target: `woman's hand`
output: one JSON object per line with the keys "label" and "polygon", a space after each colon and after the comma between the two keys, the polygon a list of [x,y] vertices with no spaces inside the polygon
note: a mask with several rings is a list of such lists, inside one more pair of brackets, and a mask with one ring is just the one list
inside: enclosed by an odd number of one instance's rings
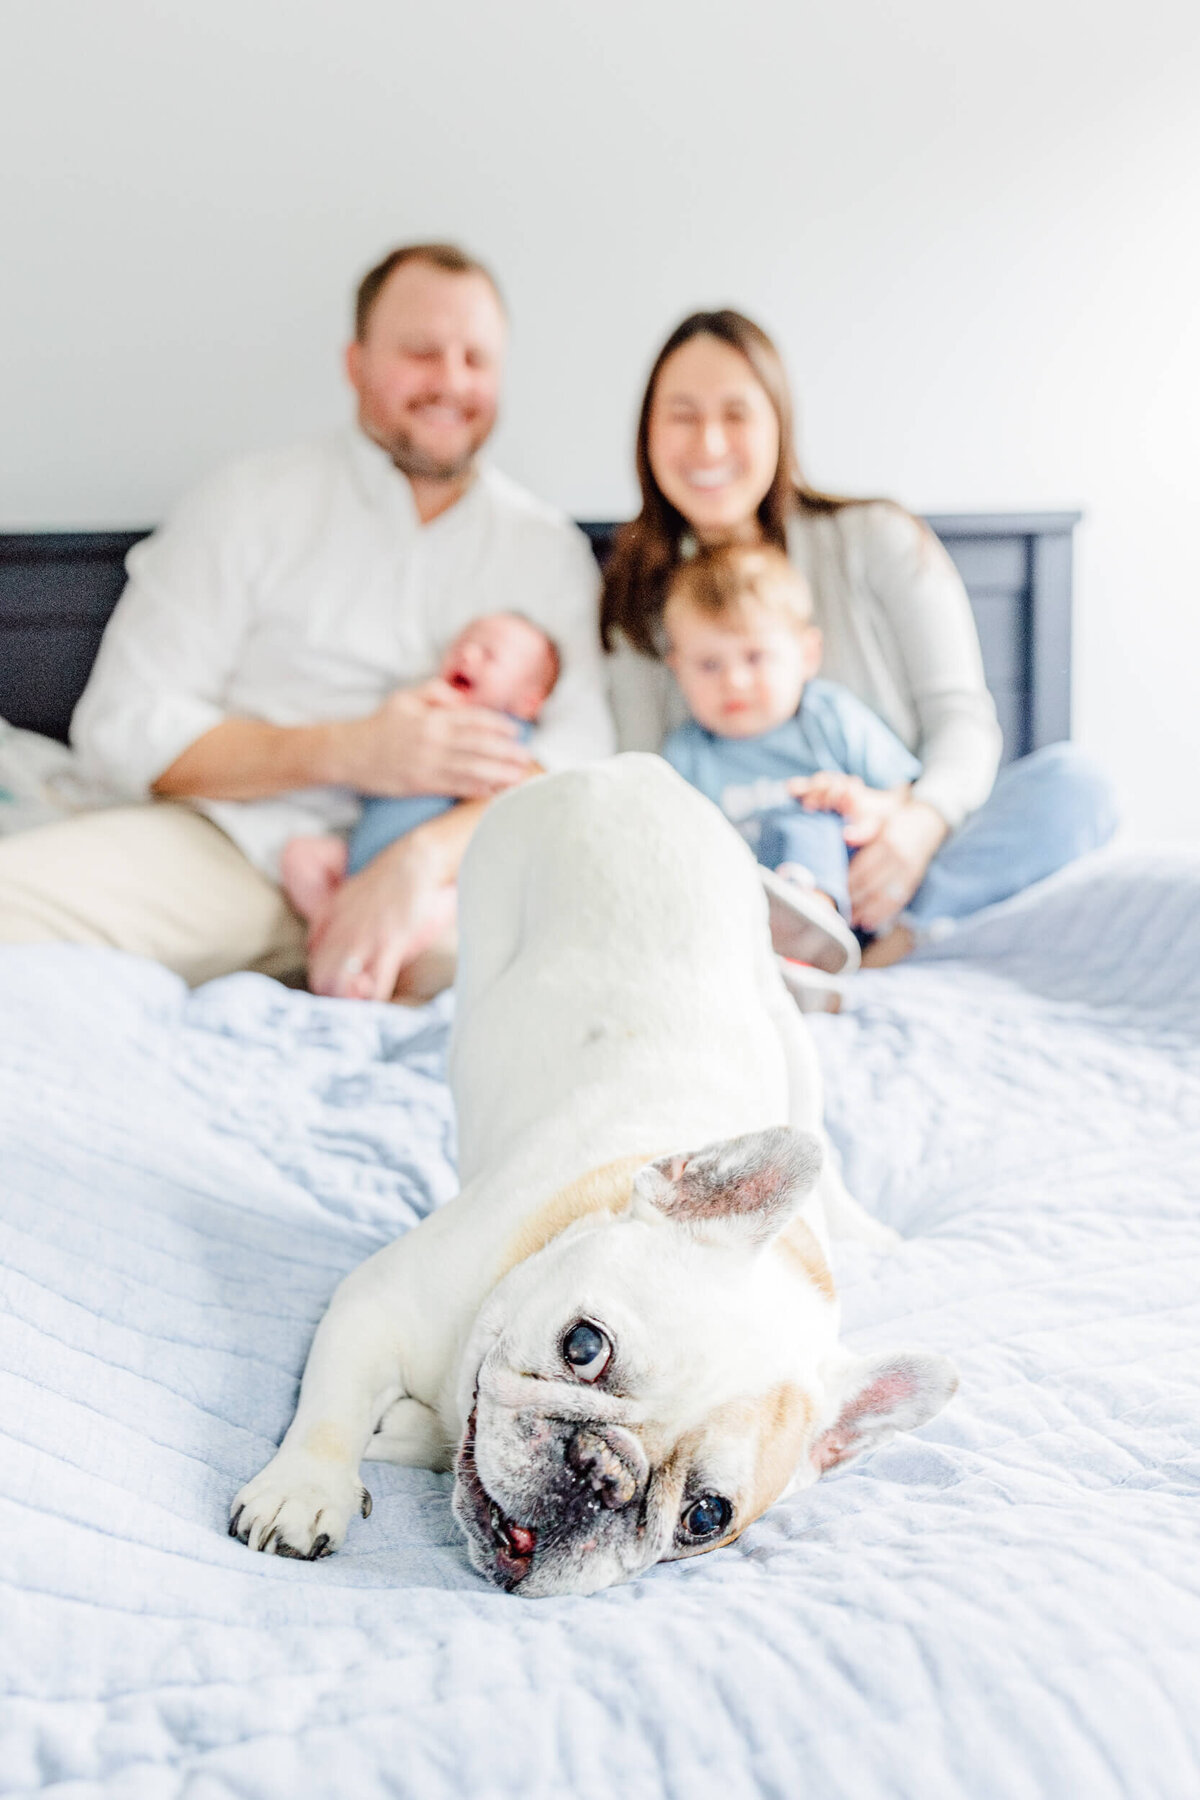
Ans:
{"label": "woman's hand", "polygon": [[903,911],[918,889],[933,858],[949,832],[945,821],[936,809],[923,802],[909,799],[881,824],[877,832],[851,860],[848,879],[853,925],[873,934]]}

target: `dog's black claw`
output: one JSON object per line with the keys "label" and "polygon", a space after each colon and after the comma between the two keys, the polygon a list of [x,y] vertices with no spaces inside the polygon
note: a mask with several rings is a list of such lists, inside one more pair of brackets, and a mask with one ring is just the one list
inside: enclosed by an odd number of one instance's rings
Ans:
{"label": "dog's black claw", "polygon": [[370,1517],[373,1507],[373,1503],[371,1495],[365,1487],[362,1489],[361,1512],[363,1519]]}
{"label": "dog's black claw", "polygon": [[229,1524],[228,1533],[230,1537],[237,1538],[240,1536],[239,1529],[239,1524],[244,1507],[239,1507],[232,1517]]}
{"label": "dog's black claw", "polygon": [[281,1539],[276,1547],[275,1555],[298,1560],[307,1560],[305,1553],[294,1548]]}
{"label": "dog's black claw", "polygon": [[330,1539],[328,1534],[321,1534],[315,1541],[307,1559],[312,1560],[318,1560],[328,1555]]}

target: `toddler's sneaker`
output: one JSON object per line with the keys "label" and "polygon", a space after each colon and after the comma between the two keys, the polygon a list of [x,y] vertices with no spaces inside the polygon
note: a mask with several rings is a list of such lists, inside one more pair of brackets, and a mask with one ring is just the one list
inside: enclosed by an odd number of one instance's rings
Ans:
{"label": "toddler's sneaker", "polygon": [[774,871],[761,866],[759,873],[768,897],[772,944],[777,953],[792,962],[805,963],[832,975],[853,973],[860,965],[861,953],[858,941],[831,901],[813,888],[811,875],[794,865],[786,864]]}

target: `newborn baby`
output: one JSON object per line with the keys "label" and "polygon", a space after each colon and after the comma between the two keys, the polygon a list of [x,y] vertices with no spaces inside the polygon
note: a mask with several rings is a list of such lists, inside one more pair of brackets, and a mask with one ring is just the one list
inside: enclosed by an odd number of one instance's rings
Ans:
{"label": "newborn baby", "polygon": [[[465,627],[449,646],[438,673],[439,703],[461,703],[500,711],[519,723],[523,742],[556,684],[560,667],[557,647],[542,630],[520,614],[507,613],[484,616]],[[348,843],[336,836],[295,837],[284,848],[281,869],[283,890],[294,909],[313,927],[320,925],[339,886],[391,843],[458,803],[454,796],[416,795],[401,797],[364,796],[361,815]]]}

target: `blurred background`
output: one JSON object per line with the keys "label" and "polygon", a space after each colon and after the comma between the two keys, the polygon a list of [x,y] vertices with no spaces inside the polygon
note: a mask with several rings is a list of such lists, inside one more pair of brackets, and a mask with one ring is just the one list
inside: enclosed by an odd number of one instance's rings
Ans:
{"label": "blurred background", "polygon": [[649,361],[668,328],[693,307],[733,303],[760,320],[785,349],[799,399],[804,464],[817,486],[891,495],[918,511],[1084,510],[1076,547],[1075,736],[1110,768],[1134,835],[1200,842],[1200,585],[1196,493],[1200,455],[1200,8],[1159,0],[1110,13],[1076,0],[1020,0],[984,7],[943,0],[713,4],[710,0],[512,0],[417,6],[406,0],[35,0],[7,0],[0,84],[0,530],[150,525],[188,484],[225,458],[328,428],[349,412],[339,361],[357,277],[393,243],[426,235],[456,239],[494,265],[512,308],[515,339],[496,462],[581,518],[625,517],[633,508],[632,423]]}

